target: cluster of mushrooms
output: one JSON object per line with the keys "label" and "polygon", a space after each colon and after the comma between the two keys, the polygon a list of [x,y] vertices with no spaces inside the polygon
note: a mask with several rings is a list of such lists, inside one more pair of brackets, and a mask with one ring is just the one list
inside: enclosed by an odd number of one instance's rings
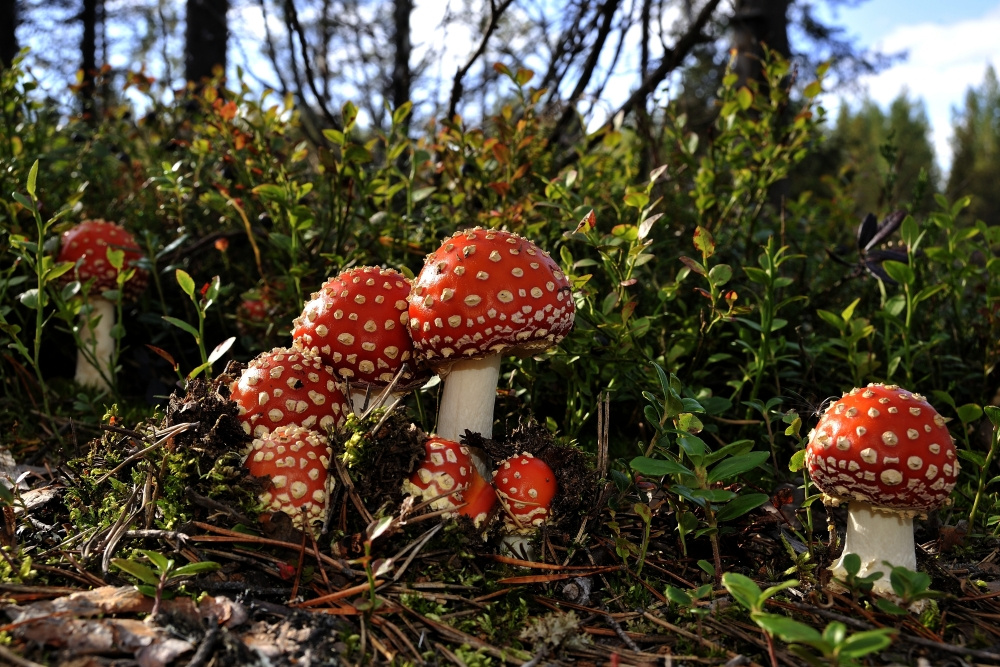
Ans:
{"label": "cluster of mushrooms", "polygon": [[424,267],[413,283],[396,270],[371,267],[351,268],[327,280],[312,296],[292,325],[292,347],[275,349],[255,357],[231,388],[231,397],[239,406],[243,427],[254,439],[246,463],[252,474],[271,479],[261,500],[273,510],[288,513],[297,527],[314,530],[326,512],[328,468],[332,451],[326,434],[341,428],[349,412],[362,413],[372,392],[405,391],[423,383],[431,370],[444,378],[436,434],[425,440],[425,457],[403,486],[404,491],[442,511],[467,516],[480,528],[501,509],[508,534],[527,533],[546,520],[558,486],[552,470],[543,461],[525,453],[500,462],[492,474],[484,455],[458,442],[467,430],[491,439],[494,405],[501,355],[535,353],[558,343],[572,328],[575,310],[568,280],[548,254],[517,234],[477,228],[456,233],[425,259]]}
{"label": "cluster of mushrooms", "polygon": [[[288,513],[298,528],[315,531],[325,517],[332,450],[328,435],[342,428],[350,412],[361,413],[373,391],[405,392],[422,384],[433,370],[443,378],[437,433],[425,441],[425,458],[403,485],[404,491],[440,510],[469,517],[480,528],[501,510],[508,535],[525,535],[546,521],[558,484],[547,463],[526,452],[499,462],[493,473],[483,453],[458,442],[466,430],[492,439],[493,411],[501,357],[506,354],[531,354],[556,345],[573,327],[575,312],[569,281],[549,255],[528,240],[510,232],[473,228],[456,233],[425,259],[424,267],[413,283],[396,270],[373,267],[352,268],[328,279],[310,299],[292,325],[292,346],[275,348],[254,358],[230,388],[231,399],[238,404],[242,427],[253,440],[244,464],[252,475],[270,479],[260,499],[270,510]],[[117,288],[118,271],[107,262],[108,247],[124,251],[127,270],[133,270],[124,298],[136,298],[144,287],[149,274],[139,266],[142,254],[133,236],[117,224],[90,219],[63,234],[59,260],[76,263],[68,278],[90,283],[90,298],[81,315],[77,383],[105,390],[112,367],[114,308],[104,293]]]}
{"label": "cluster of mushrooms", "polygon": [[[245,431],[254,438],[245,463],[251,474],[270,479],[261,501],[271,509],[289,514],[297,527],[313,531],[325,516],[331,449],[328,434],[342,428],[349,412],[361,413],[372,391],[406,391],[422,384],[433,370],[443,379],[436,433],[425,441],[425,457],[402,488],[437,510],[468,517],[480,528],[502,511],[506,547],[519,555],[529,554],[526,537],[549,518],[551,503],[558,490],[554,473],[544,461],[526,452],[499,462],[494,471],[482,452],[458,442],[467,430],[492,439],[493,411],[502,355],[534,353],[555,345],[572,329],[575,313],[569,281],[548,254],[526,239],[508,232],[474,228],[456,233],[425,259],[424,268],[412,283],[396,270],[369,267],[351,268],[326,281],[294,321],[291,348],[277,348],[256,357],[230,388]],[[916,569],[912,519],[947,503],[960,469],[947,423],[922,396],[893,385],[874,384],[852,390],[830,405],[810,435],[805,459],[808,472],[829,505],[848,505],[848,528],[843,553],[859,555],[862,576],[878,572],[877,593],[892,593],[888,575],[894,565]],[[80,338],[89,353],[79,352],[76,379],[80,384],[106,389],[113,348],[114,307],[102,294],[117,287],[118,271],[106,261],[107,247],[121,249],[133,275],[125,284],[123,298],[135,298],[145,286],[148,273],[137,264],[143,255],[133,237],[117,225],[103,221],[87,221],[64,233],[59,260],[77,263],[72,278],[92,282],[89,301],[81,316]],[[831,567],[836,577],[845,577],[844,555]]]}

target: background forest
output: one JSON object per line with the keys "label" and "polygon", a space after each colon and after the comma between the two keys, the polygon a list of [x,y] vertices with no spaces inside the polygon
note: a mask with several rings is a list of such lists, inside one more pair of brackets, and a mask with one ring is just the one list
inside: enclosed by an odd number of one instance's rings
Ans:
{"label": "background forest", "polygon": [[[964,465],[952,506],[937,512],[920,535],[928,544],[954,528],[971,541],[948,544],[971,563],[995,547],[1000,515],[991,406],[1000,405],[1000,259],[1000,85],[992,68],[955,113],[954,160],[945,174],[935,159],[923,104],[904,93],[886,110],[871,102],[827,111],[819,100],[906,55],[861,51],[806,0],[570,0],[500,0],[449,3],[434,34],[469,46],[464,60],[446,66],[414,0],[0,0],[0,438],[17,462],[37,467],[87,459],[86,468],[125,475],[107,450],[114,428],[162,418],[191,380],[218,377],[225,365],[287,343],[292,321],[324,280],[351,266],[379,265],[413,276],[446,236],[473,225],[516,231],[548,251],[570,278],[577,310],[575,329],[558,347],[530,357],[504,359],[497,401],[497,439],[511,438],[534,419],[554,441],[594,456],[604,487],[591,516],[603,516],[601,546],[626,570],[602,581],[616,614],[662,602],[662,619],[701,631],[712,586],[724,571],[739,570],[766,585],[795,575],[806,586],[840,550],[809,515],[812,490],[800,470],[805,438],[827,400],[868,382],[892,382],[926,395],[949,421]],[[151,284],[134,303],[116,289],[116,372],[109,394],[82,389],[71,380],[88,284],[68,280],[51,256],[60,232],[89,217],[118,221],[138,238]],[[772,625],[730,579],[727,589],[750,613],[753,640],[714,628],[712,640],[682,647],[718,657],[720,645],[778,664],[846,664],[885,647],[883,631],[847,650],[844,635],[819,638]],[[490,646],[514,646],[525,661],[542,650],[516,633],[530,612],[512,593],[493,610],[507,626],[461,620],[461,664],[496,655]],[[864,631],[936,627],[932,641],[990,652],[1000,639],[985,620],[959,630],[867,604]],[[163,480],[172,465],[167,456],[148,465],[163,489],[143,528],[170,531],[197,516],[183,487]],[[697,483],[659,462],[689,462],[679,433],[696,433],[726,461],[761,453]],[[114,525],[127,484],[85,510],[79,498],[67,534]],[[435,379],[406,399],[406,419],[432,432],[440,386]],[[767,507],[795,505],[762,554],[744,557]],[[33,556],[10,543],[7,579],[25,584]],[[684,592],[654,567],[675,558],[692,586]],[[648,610],[625,625],[640,636],[663,630]],[[356,637],[336,649],[358,661],[379,651]],[[345,512],[326,545],[366,529]],[[107,581],[108,567],[76,562],[88,584]],[[799,649],[775,653],[775,636]],[[364,567],[376,537],[368,527]]]}

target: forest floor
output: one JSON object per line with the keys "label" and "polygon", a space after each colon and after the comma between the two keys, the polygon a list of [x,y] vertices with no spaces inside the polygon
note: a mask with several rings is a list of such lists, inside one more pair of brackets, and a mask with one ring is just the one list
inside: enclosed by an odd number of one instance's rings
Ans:
{"label": "forest floor", "polygon": [[[572,489],[538,539],[534,561],[498,554],[496,528],[484,532],[403,498],[398,481],[420,452],[421,434],[396,413],[368,431],[366,468],[335,466],[338,479],[324,532],[317,539],[292,527],[283,514],[247,516],[240,503],[259,489],[232,455],[232,443],[241,439],[229,403],[204,384],[174,398],[161,421],[134,429],[104,425],[80,458],[50,465],[41,456],[15,470],[20,482],[15,501],[4,506],[0,537],[3,541],[0,662],[15,665],[235,665],[418,664],[807,665],[806,649],[769,638],[705,566],[714,559],[708,538],[687,537],[687,554],[678,538],[669,497],[658,485],[623,485],[607,478],[607,468],[556,446],[539,429],[519,428],[506,443],[477,442],[490,453],[521,448],[564,463],[563,489]],[[772,492],[772,502],[745,516],[718,536],[722,571],[743,573],[764,588],[793,578],[800,581],[767,601],[766,612],[788,616],[822,631],[832,623],[842,623],[848,634],[893,627],[893,644],[875,655],[839,664],[1000,665],[1000,541],[964,534],[960,528],[920,522],[918,562],[939,595],[919,613],[887,614],[867,596],[826,590],[831,551],[823,508],[813,507],[811,547],[793,486]],[[184,577],[184,565],[215,562],[218,568]],[[667,594],[669,587],[690,593],[691,605],[680,605]],[[85,430],[65,424],[63,436],[84,440]],[[156,528],[172,517],[172,530]]]}

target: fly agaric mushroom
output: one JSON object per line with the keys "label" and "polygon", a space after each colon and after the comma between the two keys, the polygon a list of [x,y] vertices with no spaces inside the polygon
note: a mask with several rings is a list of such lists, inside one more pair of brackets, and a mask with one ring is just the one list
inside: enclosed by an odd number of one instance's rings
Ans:
{"label": "fly agaric mushroom", "polygon": [[115,304],[103,296],[105,292],[118,289],[118,271],[108,260],[107,253],[109,249],[121,250],[125,254],[121,272],[135,269],[133,275],[124,283],[121,296],[124,301],[132,301],[138,298],[145,289],[149,273],[137,265],[144,256],[133,235],[117,224],[101,220],[87,220],[62,233],[58,262],[75,262],[75,271],[63,275],[64,282],[74,278],[82,282],[93,280],[85,309],[81,310],[79,331],[80,345],[77,356],[75,380],[80,385],[111,391],[110,380],[114,372],[115,341],[112,334],[116,317]]}
{"label": "fly agaric mushroom", "polygon": [[494,514],[498,504],[498,498],[495,487],[480,474],[474,469],[474,473],[467,489],[461,494],[465,504],[458,510],[459,514],[471,519],[475,527],[479,528],[488,523]]}
{"label": "fly agaric mushroom", "polygon": [[327,437],[320,433],[298,425],[283,425],[254,440],[244,464],[252,476],[269,478],[269,484],[260,496],[260,501],[273,511],[280,511],[289,515],[297,528],[312,531],[315,535],[317,527],[324,519],[328,497],[326,487],[329,463],[333,454]]}
{"label": "fly agaric mushroom", "polygon": [[[436,251],[425,258],[425,265],[415,280],[409,300],[409,324],[415,348],[425,362],[444,377],[437,428],[439,436],[457,441],[467,429],[491,439],[495,396],[502,354],[532,354],[555,345],[572,329],[575,313],[569,281],[549,255],[528,240],[510,232],[473,228],[454,234]],[[483,476],[488,476],[484,463],[476,462]]]}
{"label": "fly agaric mushroom", "polygon": [[916,570],[912,518],[947,504],[959,471],[955,448],[945,420],[921,395],[904,390],[895,385],[870,384],[864,389],[854,388],[828,408],[811,434],[804,459],[810,476],[830,504],[848,503],[848,526],[842,557],[830,568],[838,578],[845,576],[844,555],[855,552],[861,559],[861,576],[881,571],[883,577],[875,582],[874,591],[881,593],[892,592],[888,573],[894,565]]}
{"label": "fly agaric mushroom", "polygon": [[242,336],[250,335],[268,328],[272,323],[277,304],[275,297],[268,286],[264,285],[264,287],[252,289],[246,292],[237,308],[235,317],[237,330]]}
{"label": "fly agaric mushroom", "polygon": [[558,485],[554,472],[544,461],[526,452],[501,462],[493,475],[494,482],[503,512],[504,533],[503,547],[518,556],[531,560],[530,537],[550,516],[551,506],[558,489]]}
{"label": "fly agaric mushroom", "polygon": [[324,364],[320,358],[306,351],[283,348],[276,348],[255,357],[241,375],[230,387],[231,397],[239,406],[240,418],[244,431],[258,438],[280,426],[292,424],[328,432],[342,427],[349,410],[345,397],[338,385],[332,368]]}
{"label": "fly agaric mushroom", "polygon": [[[305,305],[302,313],[293,323],[294,346],[318,355],[334,368],[337,375],[351,384],[351,400],[356,414],[362,411],[368,388],[379,389],[389,385],[404,363],[413,361],[413,344],[408,331],[408,305],[406,300],[410,290],[410,280],[395,270],[372,267],[360,267],[347,270],[328,280]],[[402,388],[421,378],[412,370],[401,376]]]}
{"label": "fly agaric mushroom", "polygon": [[455,509],[458,514],[469,517],[477,527],[482,526],[492,513],[497,501],[496,494],[491,484],[480,475],[474,465],[468,447],[455,441],[431,436],[425,443],[425,458],[403,486],[404,492],[425,501],[429,500],[431,507],[437,510],[448,510]]}

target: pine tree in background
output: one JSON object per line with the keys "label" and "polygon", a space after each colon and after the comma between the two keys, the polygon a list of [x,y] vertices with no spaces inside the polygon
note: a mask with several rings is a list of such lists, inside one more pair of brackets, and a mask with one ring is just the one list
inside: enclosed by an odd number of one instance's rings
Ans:
{"label": "pine tree in background", "polygon": [[930,126],[922,101],[912,101],[904,91],[891,104],[887,113],[871,100],[866,100],[855,113],[846,105],[841,106],[831,138],[832,143],[839,153],[843,165],[841,173],[852,199],[856,202],[856,212],[860,217],[869,212],[881,212],[904,206],[915,212],[925,212],[933,209],[933,194],[937,191],[940,174],[930,140]]}
{"label": "pine tree in background", "polygon": [[996,187],[1000,179],[1000,86],[995,69],[991,66],[987,68],[983,84],[978,88],[970,88],[966,96],[965,108],[956,112],[953,119],[954,133],[953,144],[954,156],[946,191],[949,198],[956,198],[967,194],[972,195],[972,202],[967,212],[974,219],[980,219],[991,225],[1000,224],[1000,190]]}

